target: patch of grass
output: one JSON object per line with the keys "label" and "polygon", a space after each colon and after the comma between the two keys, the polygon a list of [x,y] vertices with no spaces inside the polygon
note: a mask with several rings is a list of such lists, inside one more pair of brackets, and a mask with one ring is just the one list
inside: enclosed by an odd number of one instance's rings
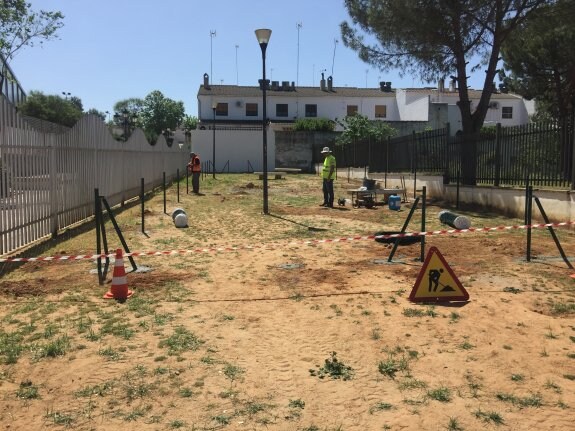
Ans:
{"label": "patch of grass", "polygon": [[243,369],[238,366],[228,363],[227,363],[224,368],[223,373],[232,383],[236,380],[240,378],[245,372]]}
{"label": "patch of grass", "polygon": [[392,404],[384,402],[378,402],[369,408],[369,412],[370,414],[374,414],[376,412],[382,411],[389,410],[393,408]]}
{"label": "patch of grass", "polygon": [[60,356],[64,356],[69,350],[71,346],[71,342],[69,336],[63,335],[54,340],[42,345],[34,347],[34,359],[38,360],[44,358],[54,358]]}
{"label": "patch of grass", "polygon": [[74,395],[77,397],[89,397],[96,396],[103,397],[111,393],[115,385],[113,381],[108,381],[103,383],[92,386],[87,386],[75,392]]}
{"label": "patch of grass", "polygon": [[168,355],[176,355],[186,351],[196,351],[204,342],[191,332],[182,326],[178,326],[172,335],[166,339],[159,342],[159,348],[168,347]]}
{"label": "patch of grass", "polygon": [[460,425],[457,419],[458,418],[450,417],[447,425],[446,428],[447,431],[464,431],[464,428],[461,426]]}
{"label": "patch of grass", "polygon": [[221,414],[223,415],[219,415],[215,416],[212,418],[217,424],[225,426],[229,424],[231,420],[231,416],[225,415]]}
{"label": "patch of grass", "polygon": [[136,332],[126,324],[122,322],[118,322],[114,320],[108,320],[102,326],[100,330],[100,335],[111,335],[122,338],[125,340],[131,339]]}
{"label": "patch of grass", "polygon": [[293,408],[304,409],[305,407],[305,401],[304,401],[300,399],[295,399],[297,400],[289,400],[288,406],[289,408]]}
{"label": "patch of grass", "polygon": [[461,349],[466,350],[470,350],[476,347],[476,346],[470,343],[466,340],[458,346]]}
{"label": "patch of grass", "polygon": [[340,379],[346,381],[352,379],[355,373],[352,367],[346,365],[341,361],[337,359],[337,352],[331,352],[330,358],[326,359],[323,366],[321,368],[318,364],[318,370],[310,369],[310,375],[319,377],[321,380],[327,376],[331,377],[333,379]]}
{"label": "patch of grass", "polygon": [[378,328],[374,328],[371,333],[371,339],[376,340],[377,340],[381,339],[381,334],[379,329]]}
{"label": "patch of grass", "polygon": [[454,323],[458,322],[461,317],[459,313],[455,312],[451,312],[450,315],[450,322],[448,323]]}
{"label": "patch of grass", "polygon": [[107,347],[99,350],[98,353],[99,355],[104,356],[107,360],[112,361],[116,361],[122,358],[122,356],[120,352],[116,350],[109,346]]}
{"label": "patch of grass", "polygon": [[427,391],[427,396],[432,399],[436,400],[440,402],[450,402],[451,400],[451,392],[449,388],[445,387],[438,387],[440,388],[432,389]]}
{"label": "patch of grass", "polygon": [[17,398],[29,400],[32,399],[39,399],[41,398],[38,391],[38,387],[34,385],[31,381],[27,380],[20,383],[19,387],[16,393]]}
{"label": "patch of grass", "polygon": [[547,380],[544,387],[547,389],[553,390],[555,392],[559,394],[562,392],[561,387],[552,381],[551,380]]}
{"label": "patch of grass", "polygon": [[522,382],[524,380],[524,376],[521,374],[512,374],[511,376],[511,380],[517,382]]}
{"label": "patch of grass", "polygon": [[46,419],[50,419],[55,425],[59,425],[63,426],[68,427],[72,424],[74,420],[72,416],[70,414],[56,411],[50,411],[45,414]]}
{"label": "patch of grass", "polygon": [[0,331],[0,358],[2,358],[2,363],[7,364],[15,364],[18,360],[21,354],[24,350],[23,337],[20,333],[16,332],[9,333]]}
{"label": "patch of grass", "polygon": [[533,394],[527,397],[518,397],[511,394],[503,393],[497,393],[496,398],[501,401],[509,402],[522,408],[531,407],[542,407],[542,398],[540,394]]}
{"label": "patch of grass", "polygon": [[485,422],[492,422],[497,425],[501,425],[504,424],[504,420],[502,416],[498,413],[494,411],[483,412],[480,408],[478,410],[474,412],[474,414],[477,419],[481,419]]}
{"label": "patch of grass", "polygon": [[564,302],[552,302],[550,308],[551,313],[555,315],[570,314],[571,314],[575,313],[575,303],[569,302],[568,303]]}
{"label": "patch of grass", "polygon": [[407,317],[423,317],[425,314],[423,310],[421,309],[409,308],[405,308],[404,310],[403,308],[402,314]]}
{"label": "patch of grass", "polygon": [[336,316],[340,316],[343,315],[343,312],[339,306],[335,304],[331,304],[330,307],[335,312]]}
{"label": "patch of grass", "polygon": [[177,419],[176,420],[172,420],[168,425],[170,429],[178,429],[182,428],[186,426],[186,424],[184,421]]}
{"label": "patch of grass", "polygon": [[567,379],[572,381],[575,380],[575,375],[568,374],[564,374],[563,377]]}
{"label": "patch of grass", "polygon": [[408,377],[403,380],[399,382],[398,386],[399,390],[409,390],[425,388],[427,387],[427,385],[424,381],[416,379],[412,377]]}

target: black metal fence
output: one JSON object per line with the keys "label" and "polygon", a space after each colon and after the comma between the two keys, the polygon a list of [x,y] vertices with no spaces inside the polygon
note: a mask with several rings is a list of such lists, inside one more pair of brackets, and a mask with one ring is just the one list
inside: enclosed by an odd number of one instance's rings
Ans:
{"label": "black metal fence", "polygon": [[[333,145],[338,167],[369,167],[369,172],[394,173],[405,173],[443,175],[446,182],[456,182],[461,176],[463,155],[475,153],[475,172],[477,184],[500,186],[523,186],[528,183],[535,186],[562,188],[573,188],[574,128],[574,121],[570,120],[563,125],[555,122],[535,123],[504,128],[500,126],[485,128],[475,141],[464,140],[461,136],[450,137],[449,127],[441,129],[413,133],[406,136],[376,140],[359,141],[343,146]],[[321,147],[317,146],[314,150],[314,162],[322,162]]]}

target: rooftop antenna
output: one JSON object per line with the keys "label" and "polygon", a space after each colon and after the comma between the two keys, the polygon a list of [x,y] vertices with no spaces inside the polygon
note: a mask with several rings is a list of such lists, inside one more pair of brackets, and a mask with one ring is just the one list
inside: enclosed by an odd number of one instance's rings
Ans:
{"label": "rooftop antenna", "polygon": [[366,69],[365,72],[366,76],[365,81],[365,88],[368,88],[368,75],[369,69]]}
{"label": "rooftop antenna", "polygon": [[336,48],[338,43],[338,39],[334,39],[334,47],[332,63],[331,75],[333,79],[334,73],[334,66],[335,58]]}
{"label": "rooftop antenna", "polygon": [[296,85],[300,86],[299,85],[299,56],[300,36],[300,30],[302,27],[302,23],[300,22],[296,24],[296,25],[298,37],[297,38],[297,57],[296,76]]}
{"label": "rooftop antenna", "polygon": [[213,83],[212,79],[213,75],[213,39],[216,35],[216,30],[210,30],[210,77],[210,83]]}
{"label": "rooftop antenna", "polygon": [[239,85],[239,81],[238,68],[238,51],[239,45],[237,44],[235,45],[236,55],[236,85],[240,86]]}

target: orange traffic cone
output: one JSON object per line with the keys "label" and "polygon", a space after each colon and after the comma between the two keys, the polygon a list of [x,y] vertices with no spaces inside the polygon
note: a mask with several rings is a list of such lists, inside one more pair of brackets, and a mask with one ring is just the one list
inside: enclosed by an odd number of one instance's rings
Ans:
{"label": "orange traffic cone", "polygon": [[123,260],[122,249],[117,249],[115,259],[112,283],[110,291],[106,293],[103,297],[107,299],[125,300],[132,295],[132,291],[128,290],[127,281]]}

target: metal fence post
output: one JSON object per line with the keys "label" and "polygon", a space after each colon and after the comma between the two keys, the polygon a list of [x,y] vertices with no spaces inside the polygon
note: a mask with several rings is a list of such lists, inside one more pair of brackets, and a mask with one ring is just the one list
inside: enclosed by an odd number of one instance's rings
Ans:
{"label": "metal fence post", "polygon": [[500,184],[500,179],[501,159],[500,161],[501,155],[501,147],[500,149],[501,141],[501,123],[497,123],[496,126],[495,161],[495,175],[494,186],[498,187]]}

